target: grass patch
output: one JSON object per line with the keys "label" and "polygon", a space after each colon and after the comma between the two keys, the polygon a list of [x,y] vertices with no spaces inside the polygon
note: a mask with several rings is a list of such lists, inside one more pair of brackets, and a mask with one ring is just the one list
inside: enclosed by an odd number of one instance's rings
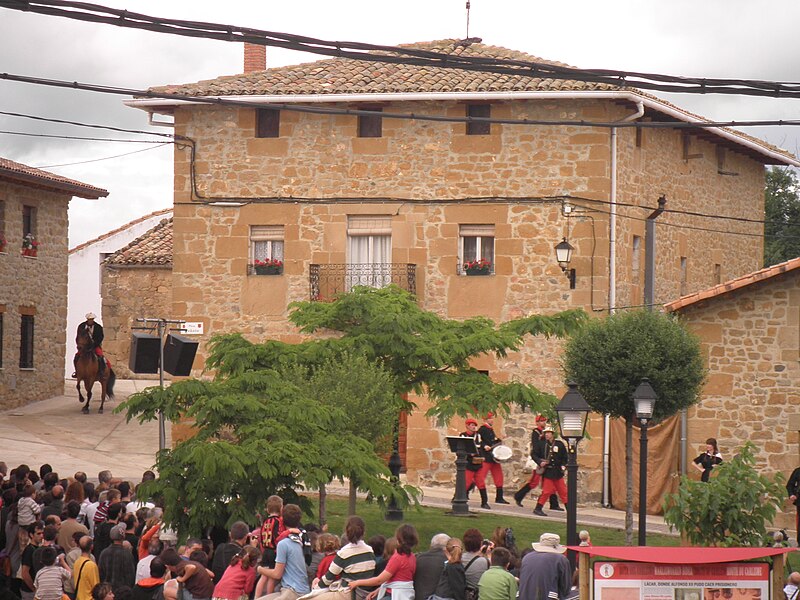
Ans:
{"label": "grass patch", "polygon": [[[566,527],[564,522],[545,521],[538,519],[480,513],[473,517],[453,517],[445,514],[445,509],[421,506],[417,509],[413,508],[406,509],[404,513],[404,522],[413,524],[417,530],[420,538],[420,544],[417,550],[426,550],[433,535],[443,532],[453,536],[460,537],[466,529],[475,527],[480,530],[486,538],[490,538],[497,527],[512,527],[518,547],[524,547],[537,540],[544,531],[561,535],[562,543],[566,543]],[[376,503],[368,503],[360,500],[357,505],[357,514],[365,520],[367,527],[366,538],[375,535],[393,536],[399,522],[384,521],[383,511]],[[331,532],[337,534],[342,533],[347,515],[347,499],[328,495],[328,525]],[[625,546],[625,530],[599,527],[585,527],[590,533],[593,545],[602,546]],[[654,533],[647,536],[648,546],[679,546],[680,541],[678,537]],[[308,494],[309,499],[315,502],[315,510],[318,509],[316,494]],[[636,538],[636,529],[634,529],[634,541]],[[579,523],[579,530],[583,528]]]}

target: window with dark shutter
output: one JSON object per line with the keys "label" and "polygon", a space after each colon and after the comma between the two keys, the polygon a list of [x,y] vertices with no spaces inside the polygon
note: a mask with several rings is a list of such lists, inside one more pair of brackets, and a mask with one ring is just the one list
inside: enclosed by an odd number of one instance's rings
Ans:
{"label": "window with dark shutter", "polygon": [[23,216],[23,227],[22,238],[29,234],[36,236],[36,207],[33,206],[23,205],[22,218]]}
{"label": "window with dark shutter", "polygon": [[280,110],[265,108],[256,109],[256,138],[275,138],[279,137],[280,123]]}
{"label": "window with dark shutter", "polygon": [[[469,104],[467,107],[467,116],[473,118],[491,118],[491,105],[487,104]],[[467,135],[486,135],[490,134],[491,124],[487,122],[468,122],[466,131]]]}
{"label": "window with dark shutter", "polygon": [[[382,137],[382,116],[378,115],[360,115],[358,118],[358,137],[365,138],[378,138]],[[381,108],[370,107],[364,109],[376,112],[382,112]]]}
{"label": "window with dark shutter", "polygon": [[20,368],[27,369],[32,369],[34,366],[34,315],[21,315],[20,359],[19,364]]}

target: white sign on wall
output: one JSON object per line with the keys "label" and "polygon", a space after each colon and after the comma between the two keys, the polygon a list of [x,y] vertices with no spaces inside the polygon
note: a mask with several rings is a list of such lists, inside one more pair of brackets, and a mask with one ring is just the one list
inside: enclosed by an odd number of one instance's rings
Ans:
{"label": "white sign on wall", "polygon": [[202,335],[204,332],[204,322],[185,322],[182,326],[184,334],[193,335]]}

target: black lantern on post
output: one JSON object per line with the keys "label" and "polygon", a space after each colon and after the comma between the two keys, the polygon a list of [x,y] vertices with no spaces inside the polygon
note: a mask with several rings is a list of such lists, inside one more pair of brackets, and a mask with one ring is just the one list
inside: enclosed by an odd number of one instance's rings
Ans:
{"label": "black lantern on post", "polygon": [[643,378],[633,394],[633,398],[635,414],[640,423],[640,432],[639,507],[638,540],[639,546],[646,546],[646,517],[647,495],[647,469],[648,449],[647,430],[649,422],[652,418],[657,397],[647,378]]}
{"label": "black lantern on post", "polygon": [[573,250],[575,249],[569,243],[564,236],[561,242],[556,245],[555,249],[557,261],[562,271],[566,273],[569,267]]}
{"label": "black lantern on post", "polygon": [[[589,415],[591,409],[578,389],[576,382],[567,382],[568,390],[555,408],[559,421],[561,436],[567,441],[568,449],[567,477],[567,545],[574,546],[579,544],[577,529],[577,444],[584,437]],[[573,570],[575,566],[575,552],[570,550],[568,556]]]}

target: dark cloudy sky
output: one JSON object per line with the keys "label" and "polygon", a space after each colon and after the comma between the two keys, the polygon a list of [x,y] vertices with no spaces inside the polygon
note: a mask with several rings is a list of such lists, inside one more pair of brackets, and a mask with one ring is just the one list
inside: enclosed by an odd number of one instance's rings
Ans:
{"label": "dark cloudy sky", "polygon": [[[484,42],[583,67],[657,72],[678,75],[800,81],[800,39],[795,30],[800,18],[800,2],[785,0],[758,2],[750,0],[627,0],[539,2],[535,0],[473,0],[469,35],[481,37]],[[156,85],[188,82],[241,72],[242,45],[201,40],[36,15],[0,8],[0,72],[141,89]],[[465,0],[399,0],[391,3],[360,0],[308,0],[289,2],[241,0],[209,1],[99,0],[100,4],[161,17],[209,21],[322,38],[388,44],[466,37]],[[139,144],[75,141],[0,134],[0,156],[109,189],[110,197],[99,201],[72,200],[70,211],[70,243],[71,247],[172,202],[172,150],[168,145],[117,158],[96,160],[151,147]],[[124,97],[0,81],[0,111],[144,130],[149,129],[145,112],[123,106]],[[669,100],[712,119],[794,119],[800,117],[800,100],[780,100],[739,97],[672,95]],[[0,131],[129,138],[140,137],[0,115]],[[800,154],[797,127],[746,128],[746,132]],[[315,60],[314,56],[268,48],[269,67]],[[51,166],[82,161],[96,161],[68,166]]]}

